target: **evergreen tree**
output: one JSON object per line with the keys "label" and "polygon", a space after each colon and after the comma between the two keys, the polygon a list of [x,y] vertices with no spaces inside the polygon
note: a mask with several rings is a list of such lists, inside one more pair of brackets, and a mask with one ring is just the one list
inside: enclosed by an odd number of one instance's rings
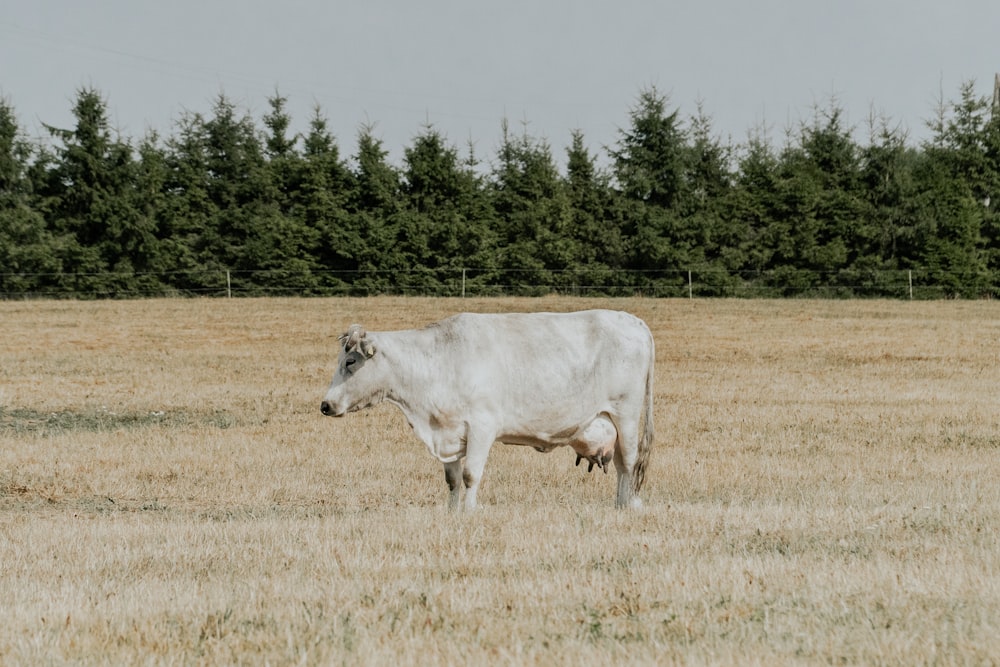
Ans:
{"label": "evergreen tree", "polygon": [[297,188],[292,194],[293,215],[314,231],[315,245],[309,252],[315,258],[317,266],[316,273],[323,288],[338,293],[346,293],[358,267],[357,258],[360,248],[360,236],[351,228],[347,208],[354,187],[353,176],[341,158],[336,140],[329,132],[327,121],[317,105],[310,121],[309,130],[304,139],[303,158],[299,164],[300,172],[296,178]]}
{"label": "evergreen tree", "polygon": [[603,171],[586,147],[582,131],[573,131],[562,175],[546,141],[503,127],[500,146],[489,170],[481,170],[472,147],[464,157],[433,127],[420,128],[396,168],[370,125],[359,130],[356,153],[345,161],[318,107],[304,135],[295,134],[286,99],[276,89],[258,125],[221,93],[208,114],[184,113],[168,137],[149,132],[134,144],[109,127],[106,101],[93,88],[77,90],[72,129],[49,128],[51,143],[31,143],[24,138],[9,102],[0,98],[0,294],[55,293],[88,296],[223,292],[227,271],[245,294],[290,289],[299,294],[401,291],[455,293],[462,274],[476,293],[498,293],[506,285],[525,293],[629,283],[625,291],[664,295],[687,294],[687,272],[692,271],[699,294],[734,294],[750,284],[776,294],[902,295],[907,271],[913,271],[918,296],[1000,296],[1000,113],[967,81],[954,102],[942,102],[930,124],[933,138],[915,147],[888,120],[870,118],[868,145],[858,146],[836,101],[790,133],[783,147],[773,147],[762,129],[738,147],[719,139],[701,103],[685,122],[656,88],[642,89]]}
{"label": "evergreen tree", "polygon": [[743,269],[747,280],[754,281],[766,270],[771,268],[775,245],[769,241],[770,232],[780,214],[777,194],[779,179],[778,172],[779,160],[763,126],[751,131],[739,159],[731,198],[732,206],[732,215],[738,235],[744,239],[744,257]]}
{"label": "evergreen tree", "polygon": [[108,123],[106,102],[95,89],[79,89],[73,112],[77,124],[73,131],[47,127],[59,144],[53,168],[45,185],[46,213],[55,232],[73,235],[63,267],[68,271],[63,286],[82,294],[111,296],[136,292],[143,288],[136,276],[155,267],[157,251],[154,222],[137,210],[135,197],[136,167],[132,148],[127,141],[112,136]]}
{"label": "evergreen tree", "polygon": [[190,248],[189,252],[176,252],[181,288],[212,292],[225,288],[227,271],[236,290],[253,293],[262,289],[293,288],[299,293],[314,290],[313,261],[307,250],[315,246],[315,239],[289,215],[288,190],[294,188],[295,155],[291,144],[282,144],[283,102],[277,95],[272,101],[272,112],[266,119],[275,128],[267,145],[276,151],[275,175],[267,158],[265,140],[258,135],[253,120],[221,93],[213,104],[212,115],[208,120],[197,113],[189,113],[180,119],[178,136],[168,143],[169,189],[171,193],[172,236],[179,247]]}
{"label": "evergreen tree", "polygon": [[47,229],[44,218],[33,205],[33,193],[29,173],[32,158],[35,152],[23,135],[17,121],[13,106],[5,98],[0,98],[0,295],[20,295],[44,290],[62,269],[56,238]]}
{"label": "evergreen tree", "polygon": [[292,158],[296,155],[295,151],[298,137],[287,135],[292,121],[286,109],[288,99],[277,92],[268,98],[269,111],[263,118],[264,124],[268,131],[265,141],[265,148],[267,156],[273,161],[283,158]]}
{"label": "evergreen tree", "polygon": [[931,141],[931,149],[939,148],[944,150],[933,154],[953,176],[962,180],[967,184],[971,196],[980,202],[1000,188],[1000,173],[996,161],[997,139],[995,135],[997,123],[993,118],[993,114],[987,99],[976,94],[973,81],[966,81],[960,87],[960,99],[950,105],[951,113],[946,119],[943,126],[935,128],[935,135]]}
{"label": "evergreen tree", "polygon": [[357,240],[355,258],[359,277],[353,282],[355,289],[363,293],[383,292],[398,285],[397,278],[410,269],[397,246],[397,215],[401,209],[401,186],[399,173],[387,160],[388,152],[384,149],[382,140],[374,137],[374,126],[364,125],[359,132],[357,152],[354,159],[356,169],[354,175],[355,185],[349,205],[348,232]]}
{"label": "evergreen tree", "polygon": [[263,118],[265,127],[264,148],[266,160],[266,182],[268,186],[254,206],[257,218],[255,226],[257,233],[248,240],[247,253],[258,273],[258,282],[271,289],[292,289],[297,294],[312,293],[320,289],[321,280],[318,271],[320,267],[315,251],[322,237],[322,231],[304,217],[297,215],[296,194],[301,186],[300,179],[304,171],[304,157],[298,150],[299,136],[288,136],[291,119],[285,108],[288,99],[275,92],[268,100],[270,110]]}
{"label": "evergreen tree", "polygon": [[271,194],[282,213],[287,213],[291,205],[291,193],[298,187],[297,178],[300,171],[299,166],[301,155],[296,151],[297,137],[288,135],[291,119],[286,109],[287,99],[276,92],[273,96],[268,98],[269,110],[263,117],[263,122],[266,129],[264,140],[264,150],[267,163],[268,178],[274,189]]}
{"label": "evergreen tree", "polygon": [[916,156],[915,151],[907,147],[905,134],[885,119],[876,121],[873,117],[870,121],[870,137],[868,145],[861,150],[861,187],[866,206],[864,227],[867,231],[867,245],[854,265],[859,269],[872,270],[868,283],[876,294],[892,293],[895,288],[897,294],[901,294],[902,277],[892,280],[893,270],[913,267],[918,263],[914,240],[912,206],[916,193],[913,172]]}
{"label": "evergreen tree", "polygon": [[143,293],[154,294],[174,287],[175,271],[179,266],[187,266],[182,259],[189,250],[178,243],[173,234],[174,220],[170,204],[168,186],[170,175],[166,152],[160,141],[159,135],[154,131],[149,131],[138,144],[134,189],[135,207],[142,219],[154,230],[156,253],[149,261],[148,268],[152,272],[143,276],[138,282]]}
{"label": "evergreen tree", "polygon": [[985,255],[981,250],[980,226],[983,219],[982,205],[972,196],[970,185],[941,167],[946,158],[937,156],[937,149],[931,148],[915,168],[915,176],[919,184],[919,191],[913,203],[914,228],[917,266],[921,269],[914,276],[918,286],[931,285],[933,290],[928,295],[978,297],[989,290],[989,280]]}
{"label": "evergreen tree", "polygon": [[991,295],[1000,297],[1000,108],[995,99],[983,128],[983,141],[989,177],[984,184],[984,191],[980,200],[983,207],[983,217],[981,233],[989,279],[991,283]]}
{"label": "evergreen tree", "polygon": [[701,294],[727,294],[735,288],[736,280],[735,274],[744,264],[744,240],[741,227],[733,216],[733,175],[731,171],[733,156],[732,146],[723,143],[714,133],[711,118],[705,113],[703,105],[699,102],[696,115],[691,119],[689,133],[690,139],[684,163],[684,185],[680,202],[680,210],[692,241],[692,250],[688,259],[689,265],[699,277]]}
{"label": "evergreen tree", "polygon": [[938,122],[932,126],[936,134],[924,146],[923,154],[915,169],[915,176],[920,186],[914,204],[915,232],[919,266],[927,268],[926,276],[921,272],[920,277],[944,289],[946,295],[977,296],[990,292],[992,282],[987,261],[986,242],[982,235],[988,213],[987,198],[994,188],[999,176],[988,158],[988,144],[992,141],[986,129],[993,126],[988,119],[989,108],[984,98],[975,95],[973,83],[967,82],[960,87],[960,101],[951,104],[951,115],[938,117]]}
{"label": "evergreen tree", "polygon": [[558,282],[572,285],[573,276],[564,271],[572,264],[573,250],[568,240],[567,229],[570,222],[570,210],[548,142],[531,137],[526,130],[518,137],[512,137],[505,119],[502,123],[502,140],[490,186],[497,227],[499,250],[499,265],[511,287],[520,292],[537,293]]}
{"label": "evergreen tree", "polygon": [[477,269],[475,287],[490,274],[482,272],[490,264],[495,246],[492,242],[492,231],[483,215],[485,208],[481,199],[478,180],[474,172],[460,160],[457,149],[447,144],[445,138],[430,126],[414,139],[413,145],[405,149],[401,188],[408,207],[397,218],[398,245],[412,271],[406,287],[427,290],[439,290],[450,284],[452,293],[463,269],[470,267]]}
{"label": "evergreen tree", "polygon": [[781,155],[778,189],[780,209],[768,234],[774,252],[772,259],[776,286],[784,284],[787,293],[813,290],[822,286],[850,283],[850,272],[844,273],[858,258],[858,249],[864,246],[865,231],[860,227],[864,219],[863,201],[859,195],[860,171],[859,153],[848,128],[843,125],[843,111],[834,102],[828,109],[818,112],[812,124],[801,127],[797,144],[790,144]]}
{"label": "evergreen tree", "polygon": [[277,192],[269,180],[262,145],[250,115],[240,114],[233,102],[221,93],[214,104],[212,117],[204,123],[205,164],[209,198],[217,210],[217,216],[205,237],[207,254],[224,269],[232,270],[233,284],[242,289],[252,289],[255,277],[253,272],[261,269],[259,250],[252,241],[267,235],[266,225],[274,211],[266,207],[277,199]]}
{"label": "evergreen tree", "polygon": [[698,102],[696,115],[691,119],[689,133],[691,141],[684,164],[684,176],[685,186],[682,191],[685,196],[683,204],[685,214],[703,209],[710,203],[724,201],[732,186],[731,164],[733,157],[732,147],[723,143],[714,133],[711,117],[707,115],[702,104]]}
{"label": "evergreen tree", "polygon": [[630,112],[630,128],[621,130],[617,148],[610,151],[616,180],[620,193],[616,214],[628,238],[629,254],[628,269],[645,273],[636,285],[654,288],[654,294],[676,294],[686,282],[686,275],[696,242],[680,210],[685,178],[686,135],[680,123],[678,110],[666,113],[667,98],[654,88],[641,91],[638,102]]}
{"label": "evergreen tree", "polygon": [[622,282],[623,275],[616,272],[624,267],[626,255],[625,241],[613,215],[613,197],[609,177],[598,169],[595,157],[585,148],[583,132],[575,129],[572,133],[571,145],[567,148],[567,170],[565,185],[568,200],[570,220],[568,227],[573,253],[573,264],[577,283],[581,286],[602,291],[604,286]]}
{"label": "evergreen tree", "polygon": [[653,87],[640,91],[638,102],[630,111],[630,128],[619,131],[620,135],[617,148],[610,151],[619,188],[626,199],[643,202],[667,210],[672,210],[678,204],[684,183],[685,144],[686,138],[679,117],[679,110],[666,113],[668,98]]}
{"label": "evergreen tree", "polygon": [[161,230],[161,239],[174,287],[187,292],[212,293],[225,287],[225,272],[228,267],[222,257],[217,257],[220,204],[214,191],[213,175],[209,167],[209,151],[206,122],[201,114],[189,111],[176,122],[176,133],[167,139],[164,154],[166,177],[164,189],[167,194],[165,224]]}

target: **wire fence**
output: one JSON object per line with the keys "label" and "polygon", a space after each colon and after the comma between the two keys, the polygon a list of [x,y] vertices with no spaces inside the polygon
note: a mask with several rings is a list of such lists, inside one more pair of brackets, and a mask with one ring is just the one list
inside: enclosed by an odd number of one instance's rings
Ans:
{"label": "wire fence", "polygon": [[358,270],[293,272],[285,270],[203,270],[160,272],[31,273],[0,273],[0,299],[203,297],[298,296],[357,296],[394,295],[461,297],[568,295],[584,297],[607,296],[644,296],[656,298],[881,298],[904,299],[987,298],[1000,297],[1000,276],[984,272],[949,273],[934,269],[813,271],[786,269],[734,272],[716,269],[651,270],[581,269],[529,269],[423,268],[406,270]]}

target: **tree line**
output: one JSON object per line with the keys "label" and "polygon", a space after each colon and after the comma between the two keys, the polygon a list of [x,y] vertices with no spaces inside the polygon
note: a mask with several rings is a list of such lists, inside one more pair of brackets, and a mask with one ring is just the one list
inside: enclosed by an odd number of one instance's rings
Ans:
{"label": "tree line", "polygon": [[775,142],[766,128],[752,130],[743,144],[721,139],[701,105],[687,118],[655,87],[641,90],[614,145],[592,153],[582,131],[573,131],[563,160],[558,160],[548,141],[501,121],[499,147],[488,159],[454,145],[434,126],[423,126],[395,165],[371,125],[361,126],[353,153],[345,157],[320,108],[315,109],[305,132],[293,133],[286,98],[275,92],[263,117],[256,120],[220,93],[208,114],[184,112],[168,137],[151,130],[139,139],[122,136],[109,126],[107,102],[95,88],[78,89],[72,109],[75,128],[46,127],[48,139],[28,139],[10,102],[0,99],[0,296],[49,295],[89,297],[218,293],[225,279],[238,293],[367,294],[386,292],[454,294],[459,280],[470,294],[565,292],[599,294],[681,295],[697,280],[699,294],[902,296],[900,285],[911,280],[919,296],[1000,297],[1000,112],[967,81],[955,101],[941,102],[929,122],[930,138],[912,146],[905,131],[889,119],[872,116],[866,124],[867,141],[858,142],[835,99]]}

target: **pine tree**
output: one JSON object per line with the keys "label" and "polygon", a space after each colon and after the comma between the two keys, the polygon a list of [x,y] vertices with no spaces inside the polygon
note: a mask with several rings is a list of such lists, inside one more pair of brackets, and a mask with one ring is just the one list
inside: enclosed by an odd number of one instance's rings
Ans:
{"label": "pine tree", "polygon": [[609,151],[613,160],[618,187],[627,199],[643,202],[667,210],[672,210],[679,203],[684,182],[685,136],[677,110],[667,113],[668,98],[652,86],[640,92],[638,102],[630,111],[630,128],[621,131],[617,149]]}
{"label": "pine tree", "polygon": [[[994,98],[989,113],[989,117],[983,128],[983,146],[987,163],[987,172],[989,176],[984,182],[984,191],[980,200],[983,207],[983,218],[981,228],[981,235],[987,269],[990,275],[990,292],[992,296],[1000,296],[1000,101]],[[1000,94],[1000,87],[995,92]]]}
{"label": "pine tree", "polygon": [[987,132],[989,108],[985,98],[977,96],[972,82],[965,82],[960,89],[960,100],[950,105],[951,114],[940,118],[932,127],[936,133],[923,147],[923,154],[914,171],[918,193],[913,202],[916,242],[919,265],[927,270],[926,278],[931,284],[943,288],[946,295],[977,296],[990,292],[992,282],[987,261],[987,242],[982,235],[989,210],[984,204],[999,177],[988,157],[988,143],[992,140]]}
{"label": "pine tree", "polygon": [[246,251],[259,275],[256,282],[271,290],[290,289],[296,294],[314,293],[320,289],[319,264],[315,251],[322,237],[322,231],[304,217],[297,214],[296,195],[301,185],[299,180],[304,170],[304,156],[298,151],[299,139],[297,135],[288,136],[292,120],[285,107],[288,100],[277,92],[268,99],[270,110],[262,117],[265,128],[264,149],[266,164],[264,178],[266,185],[254,206],[256,221],[255,228],[257,233],[248,239]]}
{"label": "pine tree", "polygon": [[767,241],[773,249],[772,261],[773,279],[776,285],[785,285],[784,293],[809,292],[825,286],[850,284],[850,273],[844,273],[857,258],[858,248],[864,246],[864,232],[860,225],[865,221],[863,202],[859,194],[860,172],[859,152],[848,128],[843,125],[843,111],[834,101],[827,110],[818,110],[813,122],[802,126],[796,144],[789,144],[780,157],[778,189],[778,206],[767,234]]}
{"label": "pine tree", "polygon": [[440,290],[448,287],[453,292],[463,269],[474,268],[476,277],[474,288],[489,276],[482,269],[489,267],[495,246],[492,241],[492,231],[483,215],[485,208],[480,192],[477,176],[460,158],[456,148],[448,145],[443,135],[428,125],[405,150],[402,174],[402,191],[408,207],[399,215],[397,231],[399,247],[415,273],[410,276],[407,288],[420,288],[424,290]]}
{"label": "pine tree", "polygon": [[751,132],[739,158],[732,197],[732,214],[737,230],[737,234],[744,239],[742,270],[747,280],[756,281],[763,272],[771,268],[775,246],[769,242],[771,230],[780,214],[777,195],[779,179],[778,172],[779,164],[777,156],[764,127],[758,127]]}
{"label": "pine tree", "polygon": [[224,286],[227,267],[226,260],[216,255],[220,244],[218,233],[220,210],[209,165],[209,151],[206,122],[201,114],[189,111],[177,121],[175,133],[166,140],[164,154],[166,177],[164,189],[167,194],[165,224],[161,230],[161,238],[171,276],[171,285],[186,292],[212,293]]}
{"label": "pine tree", "polygon": [[571,144],[567,150],[567,169],[565,185],[570,213],[568,231],[572,243],[574,272],[577,285],[604,293],[604,286],[622,282],[623,275],[619,271],[624,268],[626,255],[625,242],[614,218],[612,208],[613,199],[609,176],[601,172],[596,163],[596,158],[585,148],[583,131],[575,130],[571,136]]}
{"label": "pine tree", "polygon": [[108,125],[106,102],[95,89],[79,89],[73,111],[77,126],[71,130],[47,127],[57,141],[56,158],[44,192],[50,224],[55,232],[70,234],[73,239],[63,266],[74,273],[66,274],[63,286],[84,294],[105,296],[134,293],[141,288],[135,276],[154,267],[157,252],[154,222],[136,208],[136,166],[132,147],[126,140],[113,136]]}
{"label": "pine tree", "polygon": [[276,92],[268,98],[269,110],[263,117],[263,122],[266,129],[264,140],[264,151],[267,162],[268,179],[273,187],[272,196],[283,213],[287,213],[290,206],[291,193],[299,186],[296,181],[299,171],[300,154],[296,150],[298,137],[288,135],[291,118],[286,110],[287,98]]}
{"label": "pine tree", "polygon": [[628,239],[629,253],[628,267],[643,276],[637,285],[652,288],[655,294],[679,294],[697,244],[683,217],[681,209],[685,174],[686,136],[677,110],[667,113],[667,98],[654,87],[641,91],[638,102],[630,112],[630,128],[621,130],[617,148],[610,151],[616,180],[620,195],[615,214]]}
{"label": "pine tree", "polygon": [[356,167],[354,174],[355,186],[349,206],[348,228],[357,240],[355,260],[358,268],[358,277],[354,282],[355,289],[363,293],[376,293],[390,290],[398,286],[397,278],[409,269],[397,246],[397,215],[401,209],[401,186],[399,172],[387,161],[388,153],[384,148],[382,140],[374,137],[374,125],[365,125],[359,130],[357,150],[354,160]]}
{"label": "pine tree", "polygon": [[511,136],[506,119],[501,125],[502,139],[490,184],[491,197],[496,218],[500,268],[514,291],[526,293],[540,293],[548,286],[564,283],[571,285],[574,278],[565,271],[572,263],[573,251],[566,232],[570,223],[569,205],[548,142],[531,137],[526,129],[517,137]]}
{"label": "pine tree", "polygon": [[62,267],[55,239],[47,228],[44,218],[33,206],[33,193],[29,174],[31,161],[35,152],[18,125],[14,109],[5,98],[0,98],[0,295],[19,295],[43,290],[52,283]]}
{"label": "pine tree", "polygon": [[735,274],[745,262],[743,230],[733,216],[733,175],[731,171],[733,149],[715,136],[711,120],[699,101],[695,116],[691,118],[688,134],[690,138],[684,163],[684,185],[680,202],[680,211],[691,239],[692,250],[687,261],[701,283],[700,290],[703,295],[727,294],[735,288],[736,282]]}
{"label": "pine tree", "polygon": [[173,282],[177,268],[190,266],[183,259],[189,250],[177,242],[172,233],[174,221],[167,188],[170,175],[165,148],[161,144],[159,136],[155,131],[149,131],[141,140],[137,149],[134,190],[135,208],[153,231],[156,239],[155,244],[156,251],[148,263],[150,273],[139,276],[137,283],[143,294],[153,294],[176,287]]}
{"label": "pine tree", "polygon": [[315,271],[324,290],[345,293],[355,276],[360,243],[359,235],[351,228],[347,208],[354,186],[353,176],[341,157],[336,140],[329,131],[327,121],[318,105],[314,110],[303,144],[303,154],[299,173],[296,179],[298,186],[292,194],[293,214],[315,232],[315,246],[308,251],[315,258],[317,267]]}
{"label": "pine tree", "polygon": [[[909,211],[916,192],[913,177],[913,168],[916,159],[914,150],[907,147],[905,133],[890,124],[888,119],[869,120],[870,136],[868,145],[861,150],[861,188],[866,205],[865,215],[866,245],[855,264],[860,268],[870,269],[877,272],[912,267],[916,261],[912,220]],[[878,272],[871,278],[876,284],[880,281]],[[884,293],[886,287],[877,284],[878,293]]]}

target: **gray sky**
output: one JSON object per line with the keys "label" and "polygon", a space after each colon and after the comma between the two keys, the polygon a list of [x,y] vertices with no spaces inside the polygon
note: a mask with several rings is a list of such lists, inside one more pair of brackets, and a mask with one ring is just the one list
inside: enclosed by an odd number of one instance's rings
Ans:
{"label": "gray sky", "polygon": [[419,0],[287,0],[266,3],[243,0],[103,0],[85,3],[68,0],[2,0],[0,19],[0,93],[13,105],[28,136],[43,135],[42,123],[72,128],[71,108],[78,88],[92,85],[106,97],[112,125],[134,140],[151,128],[169,136],[184,110],[208,113],[220,91],[259,121],[275,88],[288,99],[295,129],[304,129],[318,103],[345,156],[355,153],[358,127],[370,121],[395,162],[428,121],[464,152],[470,139],[480,160],[492,160],[499,142],[501,120],[506,117],[517,132],[526,121],[529,134],[549,141],[557,161],[563,165],[571,130],[580,129],[592,154],[615,142],[640,89],[654,85],[688,118],[700,99],[718,134],[743,144],[751,128],[765,126],[778,144],[786,127],[811,118],[813,104],[827,106],[833,95],[865,141],[870,110],[884,114],[908,131],[912,142],[927,137],[924,121],[933,116],[938,99],[956,100],[960,83],[974,78],[979,94],[992,95],[993,74],[1000,71],[1000,0],[757,0],[571,2],[567,0]]}

